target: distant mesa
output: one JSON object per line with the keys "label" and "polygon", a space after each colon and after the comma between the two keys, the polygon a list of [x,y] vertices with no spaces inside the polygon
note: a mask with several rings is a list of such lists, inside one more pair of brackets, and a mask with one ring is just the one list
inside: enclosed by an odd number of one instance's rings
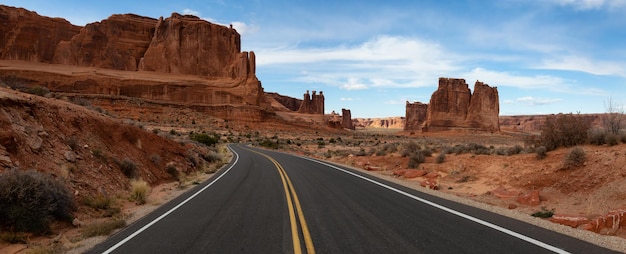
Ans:
{"label": "distant mesa", "polygon": [[406,108],[406,121],[405,130],[439,131],[444,130],[458,129],[496,132],[500,132],[499,117],[499,100],[497,87],[491,87],[479,81],[475,82],[473,95],[464,79],[448,78],[439,78],[439,84],[438,89],[432,94],[429,105],[419,102],[411,103],[407,101]]}

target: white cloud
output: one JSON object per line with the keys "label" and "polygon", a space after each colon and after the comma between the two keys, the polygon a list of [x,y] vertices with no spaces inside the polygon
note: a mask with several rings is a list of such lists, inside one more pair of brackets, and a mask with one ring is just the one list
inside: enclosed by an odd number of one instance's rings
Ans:
{"label": "white cloud", "polygon": [[579,10],[586,10],[605,9],[603,8],[610,9],[625,7],[626,5],[626,0],[553,0],[553,2],[559,5],[564,6],[571,6]]}
{"label": "white cloud", "polygon": [[558,91],[565,91],[568,87],[565,80],[559,77],[547,75],[524,76],[506,72],[501,72],[488,70],[481,68],[476,68],[468,73],[463,74],[469,84],[473,84],[474,81],[478,80],[491,86],[503,86],[514,87],[524,89],[548,89]]}
{"label": "white cloud", "polygon": [[534,106],[547,105],[557,103],[562,101],[562,99],[556,98],[536,98],[531,96],[527,96],[525,97],[521,97],[516,99],[515,102],[528,105],[530,106]]}
{"label": "white cloud", "polygon": [[566,56],[564,57],[545,60],[535,68],[544,69],[565,70],[585,72],[596,75],[610,75],[626,77],[626,68],[624,67],[626,63],[613,62],[609,61],[594,61],[587,58],[576,56]]}
{"label": "white cloud", "polygon": [[356,99],[352,98],[341,97],[340,100],[341,101],[353,101]]}
{"label": "white cloud", "polygon": [[365,84],[361,83],[359,79],[355,78],[351,78],[339,86],[341,89],[348,90],[361,90],[368,89],[368,86]]}
{"label": "white cloud", "polygon": [[186,9],[183,10],[183,14],[186,15],[190,15],[199,16],[200,14],[199,12],[191,9],[186,8]]}
{"label": "white cloud", "polygon": [[258,26],[254,25],[247,24],[243,22],[239,21],[233,21],[229,23],[221,22],[209,17],[201,17],[201,13],[197,11],[192,9],[187,8],[183,10],[183,14],[186,15],[193,15],[198,17],[211,23],[212,23],[228,27],[232,25],[235,30],[241,35],[253,33],[257,31],[258,31]]}
{"label": "white cloud", "polygon": [[508,99],[507,99],[502,102],[505,104],[514,104],[515,102],[515,101]]}
{"label": "white cloud", "polygon": [[404,98],[400,99],[394,100],[388,100],[384,102],[384,104],[393,105],[406,105],[406,103],[408,100]]}

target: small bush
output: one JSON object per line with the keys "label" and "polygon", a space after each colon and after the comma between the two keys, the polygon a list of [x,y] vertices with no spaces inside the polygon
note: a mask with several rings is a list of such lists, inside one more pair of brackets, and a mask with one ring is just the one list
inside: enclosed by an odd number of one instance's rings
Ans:
{"label": "small bush", "polygon": [[420,147],[416,142],[412,141],[409,142],[403,145],[403,149],[401,152],[401,156],[403,157],[407,157],[416,152],[420,149]]}
{"label": "small bush", "polygon": [[626,144],[626,133],[625,133],[621,135],[620,138],[621,142]]}
{"label": "small bush", "polygon": [[166,172],[170,175],[175,179],[178,181],[179,179],[179,173],[175,165],[173,164],[168,164],[166,167]]}
{"label": "small bush", "polygon": [[201,154],[201,157],[206,161],[210,163],[221,161],[223,159],[222,155],[214,151],[209,151],[209,153],[205,154]]}
{"label": "small bush", "polygon": [[580,147],[574,147],[568,152],[564,158],[563,163],[564,168],[568,169],[572,168],[576,168],[581,166],[584,164],[586,157],[584,149]]}
{"label": "small bush", "polygon": [[446,153],[445,152],[441,152],[436,158],[436,163],[438,163],[439,164],[444,162],[446,157]]}
{"label": "small bush", "polygon": [[48,88],[37,85],[32,87],[31,87],[26,91],[27,93],[36,95],[40,96],[44,96],[50,92]]}
{"label": "small bush", "polygon": [[213,146],[219,142],[219,136],[218,138],[217,134],[211,135],[204,133],[200,133],[202,134],[195,134],[191,135],[191,139],[198,142],[203,144],[207,146]]}
{"label": "small bush", "polygon": [[356,153],[356,156],[365,156],[367,155],[365,150],[363,149],[365,148],[361,148],[359,151],[359,152]]}
{"label": "small bush", "polygon": [[105,210],[110,208],[113,203],[113,199],[111,197],[103,195],[96,195],[98,196],[93,196],[85,197],[83,200],[83,204],[98,210]]}
{"label": "small bush", "polygon": [[128,177],[129,178],[135,178],[137,175],[137,167],[135,163],[131,160],[127,158],[122,161],[117,163],[124,175]]}
{"label": "small bush", "polygon": [[265,139],[259,142],[259,144],[260,146],[273,149],[277,149],[279,148],[279,144],[278,141],[275,142],[269,139]]}
{"label": "small bush", "polygon": [[412,153],[409,157],[409,159],[407,167],[410,168],[418,168],[420,164],[424,162],[426,157],[424,153],[421,151],[417,151],[419,152]]}
{"label": "small bush", "polygon": [[550,210],[548,210],[544,207],[543,206],[541,211],[534,212],[536,213],[531,214],[531,216],[541,218],[551,218],[554,214],[554,209]]}
{"label": "small bush", "polygon": [[539,160],[545,159],[547,156],[547,150],[545,146],[540,146],[535,149],[536,157]]}
{"label": "small bush", "polygon": [[56,180],[50,176],[36,171],[24,171],[16,169],[4,171],[0,176],[0,226],[5,230],[10,230],[31,232],[41,234],[49,232],[49,224],[52,219],[71,221],[72,213],[76,208],[72,194],[69,190],[63,183]]}
{"label": "small bush", "polygon": [[599,129],[596,129],[589,131],[588,137],[589,141],[590,144],[597,145],[601,145],[605,144],[606,140],[607,133],[604,131]]}
{"label": "small bush", "polygon": [[75,149],[79,148],[79,144],[78,140],[76,136],[71,136],[71,137],[67,139],[66,144],[73,150],[77,150]]}
{"label": "small bush", "polygon": [[147,182],[143,180],[139,179],[140,180],[132,180],[131,183],[131,194],[130,199],[140,205],[145,204],[147,200],[147,195],[149,190],[149,186]]}
{"label": "small bush", "polygon": [[91,237],[100,236],[104,236],[108,235],[116,229],[121,228],[126,226],[126,220],[119,218],[114,220],[88,225],[82,228],[82,233],[83,237],[87,238]]}
{"label": "small bush", "polygon": [[607,134],[606,139],[605,137],[606,144],[610,146],[614,146],[618,144],[620,142],[620,138],[619,135],[615,134]]}
{"label": "small bush", "polygon": [[377,150],[375,154],[377,156],[385,156],[387,155],[387,151],[383,149],[379,150]]}

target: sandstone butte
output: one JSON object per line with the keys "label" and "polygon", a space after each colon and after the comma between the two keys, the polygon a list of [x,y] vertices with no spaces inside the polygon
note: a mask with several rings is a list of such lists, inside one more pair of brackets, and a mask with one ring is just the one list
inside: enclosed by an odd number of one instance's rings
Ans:
{"label": "sandstone butte", "polygon": [[439,130],[462,129],[496,132],[500,132],[499,117],[499,101],[498,92],[496,87],[491,87],[476,80],[473,95],[464,79],[444,78],[439,78],[439,83],[438,88],[432,95],[429,104],[425,104],[420,102],[411,103],[407,102],[406,107],[406,119],[405,130],[439,131]]}
{"label": "sandstone butte", "polygon": [[[235,29],[211,23],[194,16],[174,13],[168,18],[155,19],[131,14],[113,15],[99,22],[90,23],[83,27],[73,25],[63,19],[45,17],[24,9],[0,5],[0,35],[0,57],[5,64],[0,65],[0,76],[5,83],[18,82],[25,86],[43,85],[52,91],[70,96],[80,94],[81,97],[90,96],[102,107],[110,107],[125,98],[138,98],[150,102],[197,107],[203,111],[225,119],[240,118],[260,121],[267,115],[268,104],[264,99],[264,91],[255,74],[255,52],[241,52],[240,47],[240,35]],[[30,63],[28,68],[10,67],[16,62],[23,61]],[[77,66],[74,71],[60,70],[62,66]],[[106,72],[101,69],[115,70],[120,72]]]}

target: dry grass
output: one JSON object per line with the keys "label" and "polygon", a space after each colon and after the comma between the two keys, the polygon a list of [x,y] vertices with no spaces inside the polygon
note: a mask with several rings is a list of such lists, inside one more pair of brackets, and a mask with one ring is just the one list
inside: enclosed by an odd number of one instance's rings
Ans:
{"label": "dry grass", "polygon": [[147,201],[147,196],[150,189],[150,188],[147,182],[141,179],[136,179],[138,180],[131,180],[131,194],[130,199],[140,205],[145,204]]}
{"label": "dry grass", "polygon": [[103,235],[105,236],[111,234],[115,230],[126,226],[126,221],[122,218],[115,218],[115,219],[93,224],[88,225],[83,228],[82,233],[83,237],[87,238],[97,236]]}

